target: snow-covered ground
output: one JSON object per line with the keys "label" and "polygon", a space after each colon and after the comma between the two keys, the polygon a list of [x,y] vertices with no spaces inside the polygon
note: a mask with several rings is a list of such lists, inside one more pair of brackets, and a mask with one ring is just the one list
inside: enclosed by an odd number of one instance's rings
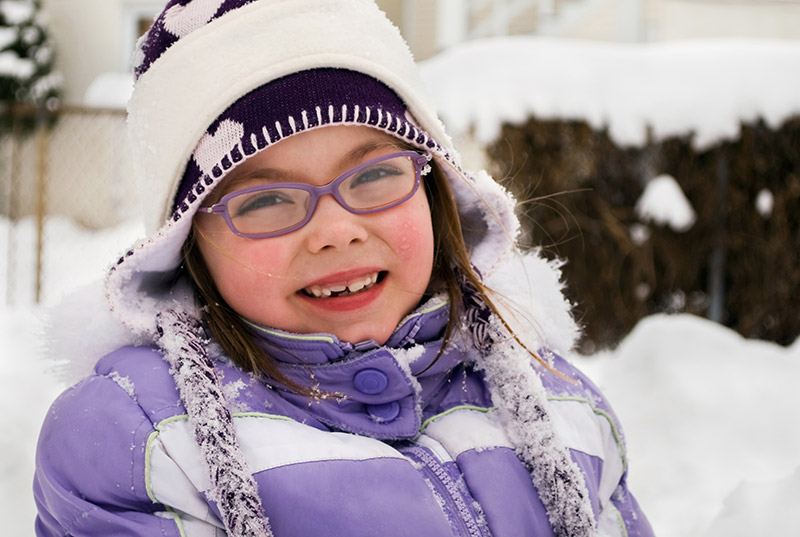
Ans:
{"label": "snow-covered ground", "polygon": [[[631,490],[636,494],[660,537],[731,537],[761,535],[800,535],[800,516],[796,507],[800,496],[800,422],[795,394],[800,376],[800,341],[789,349],[758,341],[747,341],[731,331],[710,322],[690,316],[657,316],[642,321],[616,351],[574,359],[603,388],[623,422],[629,445]],[[4,522],[4,534],[23,537],[32,536],[35,511],[31,491],[35,445],[39,427],[49,405],[64,387],[49,371],[51,364],[42,351],[41,319],[45,309],[28,304],[0,308],[0,338],[3,350],[0,360],[0,454],[0,517]],[[55,249],[69,245],[81,262],[60,260],[59,280],[66,288],[100,277],[108,261],[125,241],[139,234],[138,226],[125,226],[106,232],[89,232],[60,219],[53,222],[60,230]],[[31,271],[17,271],[17,286],[31,286]],[[18,232],[31,233],[32,223],[24,222]],[[0,232],[7,233],[7,221],[0,220]],[[46,288],[55,301],[57,294],[51,284]],[[28,262],[34,257],[30,251],[23,251]]]}

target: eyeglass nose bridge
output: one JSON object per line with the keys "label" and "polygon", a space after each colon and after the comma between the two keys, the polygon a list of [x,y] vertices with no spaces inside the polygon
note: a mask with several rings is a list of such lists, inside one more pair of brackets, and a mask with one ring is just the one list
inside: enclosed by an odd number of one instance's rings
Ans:
{"label": "eyeglass nose bridge", "polygon": [[309,205],[306,211],[306,214],[302,221],[297,224],[286,229],[285,233],[299,229],[307,225],[315,213],[320,200],[324,196],[329,195],[335,199],[339,206],[348,212],[354,214],[360,214],[351,207],[347,205],[339,192],[338,187],[350,175],[342,175],[332,182],[321,186],[308,185],[303,189],[309,193],[310,197]]}

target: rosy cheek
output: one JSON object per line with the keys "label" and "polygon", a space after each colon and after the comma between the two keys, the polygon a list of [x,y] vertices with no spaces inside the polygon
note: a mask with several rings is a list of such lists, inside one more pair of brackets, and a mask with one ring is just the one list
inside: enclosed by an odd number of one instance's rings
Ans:
{"label": "rosy cheek", "polygon": [[257,267],[270,270],[277,270],[283,264],[283,260],[287,257],[287,248],[280,240],[260,239],[254,239],[241,244],[234,253],[235,257],[248,267]]}
{"label": "rosy cheek", "polygon": [[432,258],[433,242],[433,235],[429,211],[427,203],[418,203],[408,206],[406,210],[395,214],[392,222],[384,229],[393,230],[392,234],[395,250],[403,261],[417,265],[427,263],[429,257]]}

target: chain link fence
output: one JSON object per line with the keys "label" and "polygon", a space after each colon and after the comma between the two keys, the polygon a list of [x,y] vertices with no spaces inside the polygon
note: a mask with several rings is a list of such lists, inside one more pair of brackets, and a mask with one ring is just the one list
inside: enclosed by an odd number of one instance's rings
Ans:
{"label": "chain link fence", "polygon": [[[0,276],[4,280],[0,291],[0,302],[10,305],[54,302],[66,290],[101,276],[103,267],[137,234],[130,222],[136,214],[138,203],[126,140],[125,110],[95,109],[69,106],[62,109],[48,125],[32,126],[24,119],[31,117],[30,111],[17,109],[13,113],[11,128],[0,134],[0,185],[2,196],[0,207]],[[120,242],[112,240],[120,235]]]}

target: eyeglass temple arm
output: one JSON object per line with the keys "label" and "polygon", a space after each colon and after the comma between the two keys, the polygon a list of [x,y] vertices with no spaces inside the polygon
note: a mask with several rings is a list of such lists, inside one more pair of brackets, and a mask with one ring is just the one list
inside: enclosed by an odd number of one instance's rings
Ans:
{"label": "eyeglass temple arm", "polygon": [[214,213],[224,213],[225,209],[224,204],[216,204],[212,206],[207,206],[198,208],[198,212],[211,214]]}

